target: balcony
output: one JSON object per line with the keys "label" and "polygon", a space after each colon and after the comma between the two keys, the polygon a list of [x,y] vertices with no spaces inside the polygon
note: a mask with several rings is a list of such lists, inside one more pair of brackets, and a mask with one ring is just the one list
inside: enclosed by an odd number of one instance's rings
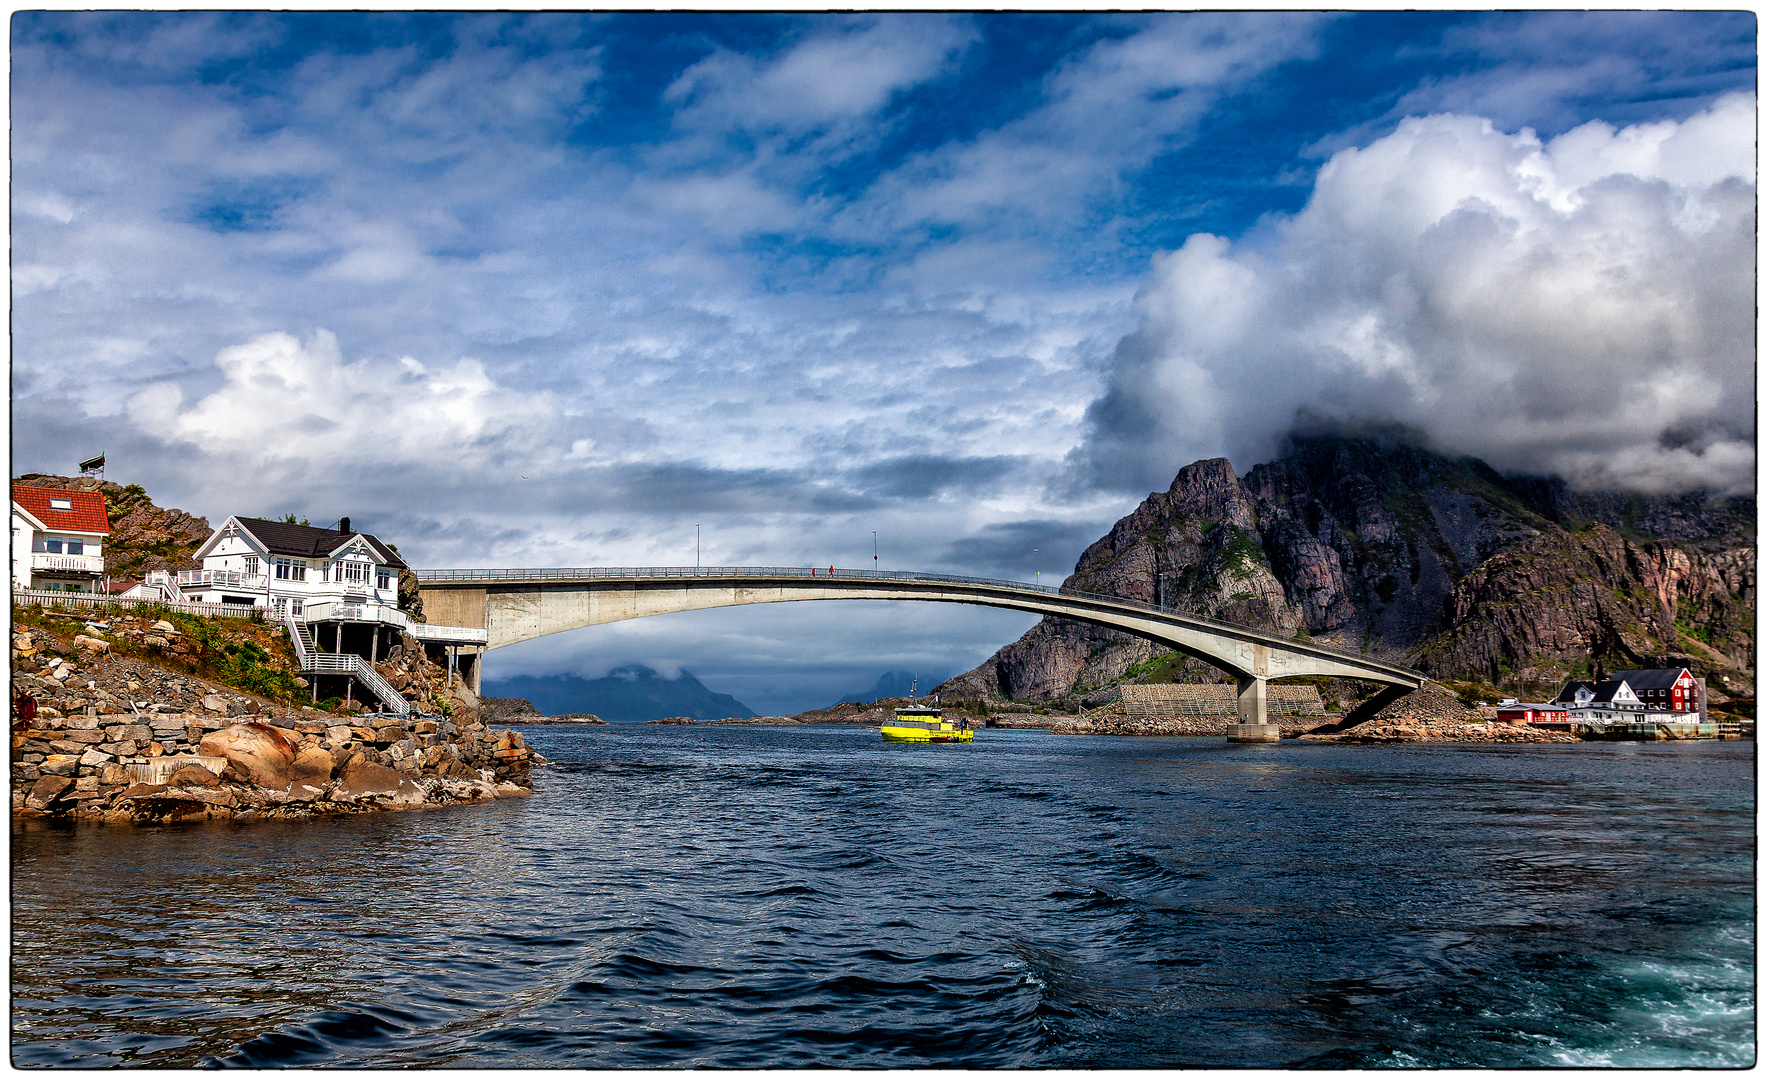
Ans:
{"label": "balcony", "polygon": [[180,588],[223,587],[261,587],[263,580],[263,574],[248,575],[242,572],[204,569],[180,571],[177,576],[177,583]]}
{"label": "balcony", "polygon": [[33,573],[75,573],[102,576],[104,567],[102,555],[74,555],[39,553],[31,553],[31,569]]}

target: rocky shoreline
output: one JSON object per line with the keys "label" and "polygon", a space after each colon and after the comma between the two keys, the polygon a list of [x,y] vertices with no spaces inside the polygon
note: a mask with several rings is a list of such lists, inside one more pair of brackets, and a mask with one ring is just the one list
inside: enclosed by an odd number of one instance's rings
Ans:
{"label": "rocky shoreline", "polygon": [[[455,715],[328,714],[310,706],[282,705],[205,679],[111,652],[101,638],[82,633],[70,641],[41,628],[17,626],[12,640],[14,693],[29,694],[35,715],[23,720],[15,709],[12,738],[12,805],[15,818],[48,817],[116,824],[302,817],[423,807],[528,795],[530,769],[545,760],[527,749],[519,732],[490,730],[472,709],[450,704]],[[169,655],[181,655],[176,633],[157,627]],[[389,662],[383,674],[405,674]]]}

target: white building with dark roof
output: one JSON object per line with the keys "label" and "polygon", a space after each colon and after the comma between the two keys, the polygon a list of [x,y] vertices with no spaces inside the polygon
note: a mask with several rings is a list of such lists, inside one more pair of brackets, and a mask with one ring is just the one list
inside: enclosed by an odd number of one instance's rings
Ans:
{"label": "white building with dark roof", "polygon": [[399,607],[399,572],[408,568],[396,551],[373,535],[354,532],[344,517],[336,530],[242,516],[229,516],[194,553],[202,569],[178,572],[174,582],[151,573],[143,587],[173,594],[169,598],[262,608],[273,618],[289,622],[304,651],[325,654],[302,668],[314,678],[314,698],[319,697],[318,680],[360,679],[384,701],[397,696],[387,687],[376,687],[373,672],[331,662],[350,654],[374,665],[406,634],[412,636],[434,659],[460,671],[476,691],[478,658],[488,641],[485,629],[420,623]]}
{"label": "white building with dark roof", "polygon": [[203,568],[178,573],[177,585],[187,598],[216,603],[247,604],[294,615],[310,622],[344,617],[353,621],[405,623],[398,610],[398,572],[407,566],[396,553],[372,535],[352,532],[346,517],[335,530],[255,518],[234,516],[227,518],[195,553]]}

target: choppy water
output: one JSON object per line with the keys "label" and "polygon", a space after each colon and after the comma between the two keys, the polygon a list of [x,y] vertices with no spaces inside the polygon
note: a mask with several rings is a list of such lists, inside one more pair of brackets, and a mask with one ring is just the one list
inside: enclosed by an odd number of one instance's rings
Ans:
{"label": "choppy water", "polygon": [[1114,739],[987,731],[972,746],[887,746],[862,728],[528,728],[529,742],[555,761],[532,800],[313,823],[190,826],[148,830],[13,828],[13,1062],[19,1066],[183,1065],[532,1066],[1748,1065],[1755,1061],[1753,743],[1495,748],[1284,745],[1235,747],[1213,739]]}

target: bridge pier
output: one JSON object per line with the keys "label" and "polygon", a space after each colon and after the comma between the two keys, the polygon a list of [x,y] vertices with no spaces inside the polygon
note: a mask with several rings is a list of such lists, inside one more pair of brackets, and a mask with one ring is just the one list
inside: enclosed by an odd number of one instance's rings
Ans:
{"label": "bridge pier", "polygon": [[1227,739],[1231,742],[1278,742],[1280,738],[1280,726],[1268,722],[1268,698],[1266,677],[1241,677],[1238,681],[1238,722],[1227,725]]}

